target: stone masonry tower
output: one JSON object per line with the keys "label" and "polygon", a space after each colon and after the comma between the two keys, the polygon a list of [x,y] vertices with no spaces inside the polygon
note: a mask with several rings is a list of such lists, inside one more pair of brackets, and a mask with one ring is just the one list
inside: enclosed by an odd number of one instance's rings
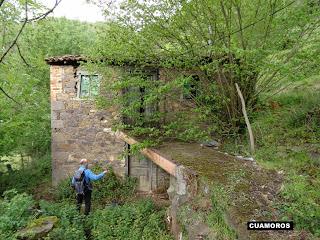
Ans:
{"label": "stone masonry tower", "polygon": [[78,165],[80,159],[85,158],[89,159],[93,163],[99,163],[104,166],[108,160],[112,164],[115,171],[120,175],[124,175],[124,160],[120,157],[124,147],[124,142],[116,138],[115,134],[111,130],[111,121],[115,116],[115,112],[104,110],[96,110],[94,101],[92,97],[94,93],[99,92],[99,84],[97,75],[91,75],[81,70],[80,62],[86,60],[79,56],[62,56],[45,59],[50,66],[51,111],[52,145],[52,175],[53,184],[57,184],[61,180],[73,174]]}

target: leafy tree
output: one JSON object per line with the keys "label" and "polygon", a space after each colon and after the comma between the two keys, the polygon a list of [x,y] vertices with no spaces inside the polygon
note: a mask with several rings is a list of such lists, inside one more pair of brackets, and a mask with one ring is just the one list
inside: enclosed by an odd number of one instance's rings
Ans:
{"label": "leafy tree", "polygon": [[[198,108],[197,114],[201,114],[203,118],[212,120],[210,126],[219,125],[223,128],[225,133],[236,133],[243,129],[244,124],[239,97],[236,91],[235,82],[239,85],[249,112],[255,109],[258,100],[263,101],[266,93],[275,93],[288,84],[292,83],[301,76],[315,74],[320,68],[315,64],[319,58],[318,50],[319,36],[319,7],[315,7],[313,1],[308,2],[294,1],[271,1],[267,2],[230,0],[226,1],[213,0],[197,1],[133,1],[129,0],[112,5],[113,1],[97,1],[104,9],[111,22],[99,31],[99,39],[92,55],[99,57],[103,56],[123,62],[135,62],[143,66],[153,62],[161,67],[190,68],[198,67],[207,77],[207,83],[200,91],[197,98],[192,99]],[[187,78],[180,78],[177,82],[176,88],[171,86],[172,93],[187,82]],[[141,78],[124,82],[139,85],[143,84]],[[159,91],[157,97],[149,96],[158,100],[163,92]],[[149,98],[147,93],[144,98]]]}
{"label": "leafy tree", "polygon": [[21,153],[31,155],[42,154],[49,150],[50,142],[50,79],[49,68],[44,59],[49,56],[69,54],[78,54],[84,51],[84,49],[91,45],[95,37],[95,30],[93,25],[65,19],[65,18],[56,19],[52,18],[48,18],[25,26],[23,31],[15,45],[6,56],[5,60],[0,66],[1,89],[5,89],[0,100],[0,156],[16,153]]}

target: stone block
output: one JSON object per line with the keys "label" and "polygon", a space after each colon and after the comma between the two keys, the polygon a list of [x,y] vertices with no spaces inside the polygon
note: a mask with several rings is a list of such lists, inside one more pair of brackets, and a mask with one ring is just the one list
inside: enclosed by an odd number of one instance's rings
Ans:
{"label": "stone block", "polygon": [[76,81],[71,81],[67,82],[64,86],[64,88],[70,88],[75,89],[76,83]]}
{"label": "stone block", "polygon": [[64,110],[65,108],[65,106],[64,102],[60,101],[51,101],[51,110]]}
{"label": "stone block", "polygon": [[93,127],[91,126],[91,122],[90,119],[82,119],[84,120],[80,120],[79,126],[80,128],[89,127],[87,128],[91,127],[89,128]]}
{"label": "stone block", "polygon": [[[76,91],[74,87],[70,88],[64,88],[64,93],[72,93],[76,93]],[[72,94],[72,95],[73,95],[74,94]]]}
{"label": "stone block", "polygon": [[57,143],[56,148],[57,151],[69,152],[73,152],[75,150],[76,146],[71,144],[63,143]]}
{"label": "stone block", "polygon": [[60,118],[60,113],[57,111],[52,111],[51,114],[51,119],[54,120],[59,120]]}
{"label": "stone block", "polygon": [[58,128],[59,129],[64,127],[64,121],[62,120],[52,120],[51,123],[51,128]]}
{"label": "stone block", "polygon": [[61,92],[62,93],[57,92],[56,95],[56,100],[59,101],[68,101],[69,100],[69,96],[68,95]]}
{"label": "stone block", "polygon": [[52,154],[52,158],[56,161],[54,162],[58,165],[57,166],[61,165],[58,163],[62,163],[65,162],[68,158],[69,154],[70,153],[66,152],[53,151]]}
{"label": "stone block", "polygon": [[66,120],[72,118],[72,115],[70,113],[66,112],[61,112],[60,117],[61,120]]}
{"label": "stone block", "polygon": [[79,126],[79,121],[78,123],[77,119],[75,119],[71,117],[69,119],[68,117],[66,121],[65,119],[65,127],[70,127],[74,129],[73,131],[78,131],[77,129]]}
{"label": "stone block", "polygon": [[104,127],[103,132],[111,134],[114,132],[110,129],[112,128],[105,128]]}

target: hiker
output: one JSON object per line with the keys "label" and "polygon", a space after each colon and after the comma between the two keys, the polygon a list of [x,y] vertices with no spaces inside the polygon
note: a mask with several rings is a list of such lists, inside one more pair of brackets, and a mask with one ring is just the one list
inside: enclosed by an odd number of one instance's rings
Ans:
{"label": "hiker", "polygon": [[77,199],[77,207],[80,213],[81,206],[84,199],[85,205],[85,215],[88,215],[90,211],[91,207],[91,195],[93,187],[91,181],[93,181],[101,179],[108,171],[109,170],[106,170],[101,173],[97,175],[93,173],[89,168],[88,170],[88,160],[86,159],[81,159],[79,168],[75,173],[74,177],[72,179],[72,186],[75,190],[77,194],[76,201]]}

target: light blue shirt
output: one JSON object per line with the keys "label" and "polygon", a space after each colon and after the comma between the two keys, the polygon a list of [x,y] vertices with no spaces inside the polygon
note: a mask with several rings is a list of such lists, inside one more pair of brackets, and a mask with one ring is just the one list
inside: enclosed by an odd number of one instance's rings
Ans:
{"label": "light blue shirt", "polygon": [[[103,172],[97,175],[93,173],[90,169],[86,169],[85,165],[80,165],[79,170],[84,170],[85,175],[85,179],[86,183],[90,183],[92,179],[92,181],[95,181],[100,179],[106,174]],[[72,181],[72,185],[74,185],[75,181],[73,176]]]}

